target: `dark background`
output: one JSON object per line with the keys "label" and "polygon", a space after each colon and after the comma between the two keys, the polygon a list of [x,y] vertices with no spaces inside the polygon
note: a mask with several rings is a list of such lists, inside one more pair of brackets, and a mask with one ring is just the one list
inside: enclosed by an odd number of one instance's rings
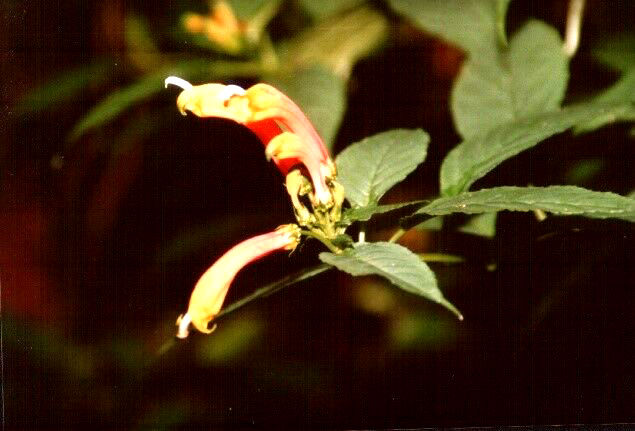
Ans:
{"label": "dark background", "polygon": [[[175,93],[168,91],[68,149],[63,138],[84,112],[113,89],[130,81],[123,73],[107,86],[99,84],[57,109],[19,116],[14,105],[29,91],[70,68],[104,55],[123,54],[122,18],[131,11],[145,15],[158,31],[170,15],[173,2],[65,1],[7,1],[2,4],[1,60],[0,235],[4,419],[9,428],[147,428],[203,426],[358,428],[630,422],[635,414],[632,325],[635,229],[626,222],[550,217],[539,223],[532,214],[501,213],[494,240],[449,232],[407,234],[403,242],[418,251],[438,251],[466,256],[463,265],[433,265],[445,294],[467,317],[460,323],[442,309],[369,278],[354,279],[332,271],[229,314],[212,337],[193,335],[160,356],[156,351],[173,336],[175,316],[184,311],[192,287],[202,271],[235,242],[294,220],[279,173],[263,159],[261,144],[243,128],[225,121],[180,117],[174,106]],[[458,51],[422,34],[391,15],[391,37],[382,50],[356,65],[348,87],[349,102],[334,152],[365,136],[395,127],[423,127],[432,137],[427,163],[387,196],[387,202],[435,195],[440,161],[459,138],[453,131],[447,96],[461,59]],[[625,194],[633,188],[633,144],[628,125],[615,125],[575,140],[567,134],[552,139],[502,165],[474,186],[571,184],[570,171],[583,161],[599,168],[575,184]],[[617,76],[592,61],[589,47],[609,34],[631,29],[635,10],[631,2],[589,1],[580,51],[571,64],[570,101],[609,85]],[[240,272],[226,302],[230,303],[288,272],[316,263],[317,244],[309,243],[291,256],[275,255]],[[508,24],[510,32],[532,15],[563,30],[566,1],[512,2]],[[133,121],[149,121],[155,132],[128,141],[123,148],[110,145],[116,130]],[[387,238],[391,232],[380,225],[371,239]]]}

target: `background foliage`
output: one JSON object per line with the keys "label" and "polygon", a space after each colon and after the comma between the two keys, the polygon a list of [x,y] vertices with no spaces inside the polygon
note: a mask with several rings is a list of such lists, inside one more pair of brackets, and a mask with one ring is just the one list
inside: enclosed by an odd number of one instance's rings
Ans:
{"label": "background foliage", "polygon": [[[580,50],[571,60],[561,53],[567,1],[231,1],[243,30],[227,44],[186,30],[188,12],[208,16],[207,2],[3,2],[0,239],[4,421],[17,428],[68,427],[187,428],[193,426],[373,427],[632,422],[634,41],[630,2],[588,2]],[[332,270],[225,315],[213,337],[196,337],[167,349],[193,283],[212,261],[239,240],[293,219],[281,176],[264,161],[261,144],[241,127],[222,120],[182,118],[174,107],[174,92],[163,89],[163,79],[175,74],[193,82],[221,81],[245,86],[263,80],[281,88],[303,108],[333,150],[351,208],[343,216],[354,239],[361,228],[371,243],[357,244],[343,255],[320,254],[320,259],[353,275],[380,274],[405,291],[395,289],[376,276],[353,277]],[[320,262],[316,256],[325,250],[310,240],[291,256],[275,256],[241,272],[232,288],[229,304],[269,282]],[[399,245],[388,242],[397,225],[410,229]],[[462,322],[433,302],[463,313]]]}

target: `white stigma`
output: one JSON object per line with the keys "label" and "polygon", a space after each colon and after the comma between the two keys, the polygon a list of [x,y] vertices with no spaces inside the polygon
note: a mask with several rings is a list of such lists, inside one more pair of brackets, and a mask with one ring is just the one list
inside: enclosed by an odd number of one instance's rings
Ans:
{"label": "white stigma", "polygon": [[177,338],[184,339],[189,335],[189,327],[191,323],[191,316],[187,313],[183,315],[178,318],[177,322],[178,326]]}
{"label": "white stigma", "polygon": [[219,99],[223,101],[227,101],[232,97],[236,95],[240,96],[244,96],[247,92],[242,87],[235,85],[226,85],[218,94]]}
{"label": "white stigma", "polygon": [[184,90],[188,90],[192,88],[193,86],[192,84],[185,80],[181,78],[174,76],[169,76],[169,77],[165,79],[165,88],[167,88],[170,84],[178,87]]}

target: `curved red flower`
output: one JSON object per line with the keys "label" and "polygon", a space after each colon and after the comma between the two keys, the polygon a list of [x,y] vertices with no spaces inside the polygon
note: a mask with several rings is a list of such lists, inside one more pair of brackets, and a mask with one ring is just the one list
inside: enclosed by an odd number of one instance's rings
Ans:
{"label": "curved red flower", "polygon": [[327,183],[336,176],[336,169],[321,138],[311,123],[297,105],[283,93],[269,85],[260,83],[245,90],[238,86],[218,84],[214,83],[194,86],[179,78],[168,77],[165,85],[172,84],[184,88],[177,100],[177,105],[183,116],[189,111],[200,117],[214,117],[231,119],[247,127],[258,136],[267,149],[267,156],[273,160],[284,175],[297,165],[303,165],[308,171],[314,190],[316,201],[326,206],[332,205],[331,191]]}

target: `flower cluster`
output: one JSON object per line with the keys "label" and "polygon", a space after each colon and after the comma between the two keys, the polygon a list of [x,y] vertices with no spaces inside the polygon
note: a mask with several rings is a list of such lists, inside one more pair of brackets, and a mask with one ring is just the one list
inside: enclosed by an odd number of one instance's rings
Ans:
{"label": "flower cluster", "polygon": [[[177,99],[177,107],[184,116],[188,111],[200,117],[213,117],[230,119],[249,128],[263,143],[267,159],[272,160],[286,178],[286,187],[291,200],[298,225],[306,228],[308,233],[320,238],[333,239],[344,231],[339,224],[344,196],[344,189],[336,180],[336,168],[320,136],[298,106],[280,91],[266,84],[257,84],[245,90],[238,86],[213,83],[195,86],[180,78],[168,77],[164,83],[178,86],[183,90]],[[276,250],[292,250],[297,246],[302,230],[296,225],[284,225],[272,232],[249,239],[232,248],[204,273],[196,285],[191,297],[188,312],[176,321],[179,326],[178,337],[187,337],[190,324],[202,332],[208,333],[212,331],[208,326],[220,309],[232,281],[239,270],[247,264]]]}

